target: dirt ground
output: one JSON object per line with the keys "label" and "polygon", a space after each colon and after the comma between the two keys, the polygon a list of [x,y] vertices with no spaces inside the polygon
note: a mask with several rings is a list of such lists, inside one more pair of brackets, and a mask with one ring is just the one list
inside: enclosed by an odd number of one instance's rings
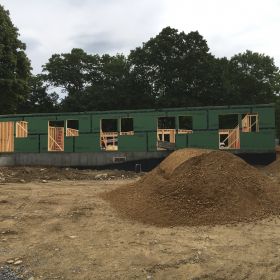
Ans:
{"label": "dirt ground", "polygon": [[253,223],[208,227],[178,227],[162,228],[145,225],[121,219],[108,203],[98,197],[101,192],[114,189],[121,185],[133,182],[138,179],[116,179],[114,180],[51,181],[45,182],[11,183],[0,185],[0,271],[8,268],[16,272],[23,279],[35,280],[40,279],[149,279],[245,279],[280,279],[280,218],[271,218]]}

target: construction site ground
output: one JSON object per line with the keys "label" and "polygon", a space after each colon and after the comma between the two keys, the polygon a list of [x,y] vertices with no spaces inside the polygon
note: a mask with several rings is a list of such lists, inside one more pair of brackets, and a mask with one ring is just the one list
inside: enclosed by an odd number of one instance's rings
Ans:
{"label": "construction site ground", "polygon": [[[229,225],[193,227],[182,226],[170,227],[156,227],[120,218],[116,211],[100,197],[100,193],[111,190],[123,185],[139,180],[140,175],[129,172],[112,172],[100,171],[93,173],[89,171],[76,171],[77,177],[52,175],[42,168],[35,170],[37,174],[34,180],[29,175],[34,173],[31,168],[24,173],[21,169],[17,171],[10,169],[2,170],[2,182],[0,186],[0,279],[26,279],[30,280],[47,279],[167,279],[264,279],[280,279],[280,218],[272,217],[259,221]],[[271,174],[276,182],[280,185],[280,178]],[[7,170],[14,173],[7,179]],[[63,170],[64,174],[70,170]],[[39,175],[45,173],[44,177]]]}

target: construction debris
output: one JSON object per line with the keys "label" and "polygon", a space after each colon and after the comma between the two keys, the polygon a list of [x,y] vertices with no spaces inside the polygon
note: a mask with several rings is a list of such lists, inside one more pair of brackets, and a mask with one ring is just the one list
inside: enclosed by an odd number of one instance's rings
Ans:
{"label": "construction debris", "polygon": [[280,194],[278,188],[270,178],[238,157],[228,152],[214,151],[192,150],[190,156],[186,155],[186,149],[170,155],[156,168],[133,185],[125,186],[112,191],[102,194],[102,198],[109,201],[121,216],[137,221],[158,226],[177,226],[182,225],[195,226],[224,224],[251,221],[264,218],[274,214],[280,214]]}
{"label": "construction debris", "polygon": [[34,167],[0,167],[0,184],[9,183],[27,183],[33,181],[38,181],[42,183],[47,183],[50,181],[73,180],[104,180],[125,179],[129,179],[139,177],[139,173],[137,176],[134,172],[129,171],[115,170],[109,170],[104,173],[104,170],[102,171],[90,169],[61,168],[52,167],[50,168]]}

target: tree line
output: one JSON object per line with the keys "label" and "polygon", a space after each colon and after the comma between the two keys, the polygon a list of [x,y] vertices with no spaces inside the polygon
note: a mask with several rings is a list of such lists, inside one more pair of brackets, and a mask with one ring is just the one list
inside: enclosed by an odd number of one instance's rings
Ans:
{"label": "tree line", "polygon": [[[70,53],[53,54],[43,66],[42,73],[33,76],[31,72],[31,64],[25,52],[26,45],[20,41],[18,30],[12,23],[8,12],[0,4],[0,93],[1,97],[0,114],[50,112],[61,112],[103,110],[201,106],[220,105],[233,105],[275,103],[277,110],[277,132],[280,136],[280,72],[272,57],[247,50],[246,52],[237,54],[229,58],[217,58],[211,53],[206,40],[197,31],[186,34],[170,27],[166,27],[157,35],[133,50],[128,55],[90,54],[79,48],[73,48]],[[61,100],[57,92],[62,92],[64,96]]]}

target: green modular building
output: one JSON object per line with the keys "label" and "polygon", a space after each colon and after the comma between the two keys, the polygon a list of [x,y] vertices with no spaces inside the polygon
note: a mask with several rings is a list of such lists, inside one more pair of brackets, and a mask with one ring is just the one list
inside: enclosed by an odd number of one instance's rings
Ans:
{"label": "green modular building", "polygon": [[48,165],[71,166],[96,166],[109,165],[115,163],[131,162],[166,157],[171,151],[182,148],[201,148],[226,150],[243,155],[275,155],[275,109],[273,104],[264,104],[260,105],[201,107],[192,107],[140,110],[110,111],[99,111],[72,113],[31,114],[7,115],[0,116],[0,165]]}

